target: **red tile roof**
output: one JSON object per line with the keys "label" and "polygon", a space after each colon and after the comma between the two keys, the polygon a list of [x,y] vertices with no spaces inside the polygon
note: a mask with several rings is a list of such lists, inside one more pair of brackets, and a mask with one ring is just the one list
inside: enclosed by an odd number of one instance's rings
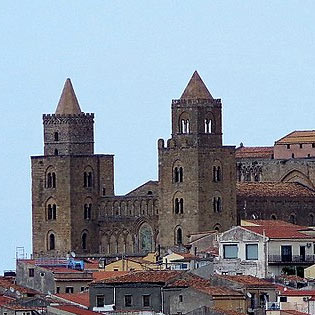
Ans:
{"label": "red tile roof", "polygon": [[155,271],[139,271],[129,272],[128,274],[113,278],[98,281],[95,283],[151,283],[164,283],[170,280],[171,279],[176,277],[182,273],[184,272],[180,271],[173,271],[165,270],[159,271],[161,270],[157,270]]}
{"label": "red tile roof", "polygon": [[98,314],[99,315],[100,313],[95,312],[85,309],[72,305],[61,305],[57,306],[53,306],[53,308],[56,308],[60,310],[74,314],[81,315],[94,315]]}
{"label": "red tile roof", "polygon": [[242,296],[242,294],[236,291],[220,286],[212,286],[210,281],[192,274],[186,273],[187,274],[182,274],[182,277],[172,280],[167,284],[167,287],[191,287],[201,292],[208,294],[212,296]]}
{"label": "red tile roof", "polygon": [[286,289],[288,290],[283,290],[280,295],[285,296],[310,296],[315,297],[315,290],[302,290]]}
{"label": "red tile roof", "polygon": [[246,147],[243,146],[236,148],[236,158],[267,158],[271,159],[273,155],[273,147]]}
{"label": "red tile roof", "polygon": [[275,142],[275,145],[280,144],[292,144],[315,143],[315,130],[303,130],[301,131],[294,131],[283,137]]}
{"label": "red tile roof", "polygon": [[2,306],[11,302],[15,300],[14,298],[1,295],[0,298],[0,306]]}
{"label": "red tile roof", "polygon": [[108,279],[117,277],[128,274],[128,271],[99,271],[97,272],[93,272],[93,277],[94,281],[96,281]]}
{"label": "red tile roof", "polygon": [[39,292],[22,286],[15,284],[14,283],[12,278],[2,277],[0,275],[0,287],[7,289],[11,289],[10,288],[14,289],[14,291],[18,291],[23,294],[27,294],[32,295],[40,294]]}
{"label": "red tile roof", "polygon": [[307,315],[307,313],[302,312],[295,310],[285,310],[281,311],[281,314],[290,315]]}
{"label": "red tile roof", "polygon": [[218,275],[218,277],[243,284],[247,286],[248,287],[256,286],[265,287],[273,287],[275,288],[274,284],[271,283],[263,279],[258,278],[253,276],[247,275],[234,275],[236,276],[228,275]]}
{"label": "red tile roof", "polygon": [[237,197],[250,198],[250,197],[254,198],[277,197],[291,199],[303,197],[315,197],[315,191],[299,183],[291,182],[244,182],[240,183],[237,183],[236,186]]}
{"label": "red tile roof", "polygon": [[84,306],[89,307],[89,292],[87,291],[83,292],[77,293],[71,293],[55,294],[56,297],[61,299],[65,301],[71,302],[77,304],[83,305]]}
{"label": "red tile roof", "polygon": [[257,226],[241,226],[248,230],[252,231],[261,235],[264,235],[270,238],[277,239],[314,239],[314,236],[307,235],[301,232],[309,228],[305,227],[296,225],[286,222],[278,220],[258,220],[252,221],[246,221],[251,222]]}

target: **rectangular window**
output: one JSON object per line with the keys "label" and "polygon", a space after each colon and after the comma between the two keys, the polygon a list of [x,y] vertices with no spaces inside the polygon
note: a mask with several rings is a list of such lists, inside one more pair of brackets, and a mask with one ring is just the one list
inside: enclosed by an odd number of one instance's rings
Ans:
{"label": "rectangular window", "polygon": [[298,145],[301,147],[299,148],[303,148],[303,144]]}
{"label": "rectangular window", "polygon": [[286,145],[287,149],[290,149],[290,144],[288,144]]}
{"label": "rectangular window", "polygon": [[284,296],[280,296],[280,302],[287,302],[287,297]]}
{"label": "rectangular window", "polygon": [[258,260],[258,244],[246,244],[246,260]]}
{"label": "rectangular window", "polygon": [[312,143],[312,148],[315,148],[315,143]]}
{"label": "rectangular window", "polygon": [[104,307],[105,303],[105,299],[104,295],[97,295],[96,298],[96,307]]}
{"label": "rectangular window", "polygon": [[143,307],[149,307],[150,305],[150,295],[143,295],[142,298],[143,303]]}
{"label": "rectangular window", "polygon": [[132,295],[125,295],[124,298],[125,303],[125,307],[131,307],[132,305]]}
{"label": "rectangular window", "polygon": [[56,293],[59,294],[60,292],[60,287],[56,287]]}
{"label": "rectangular window", "polygon": [[229,245],[223,245],[223,255],[225,259],[234,259],[238,258],[238,245],[236,244],[233,244]]}
{"label": "rectangular window", "polygon": [[85,287],[81,287],[80,290],[82,293],[85,289]]}
{"label": "rectangular window", "polygon": [[34,277],[34,268],[29,268],[29,277]]}
{"label": "rectangular window", "polygon": [[74,288],[72,287],[66,287],[65,292],[66,293],[73,293],[74,292]]}
{"label": "rectangular window", "polygon": [[179,302],[183,302],[183,296],[181,295],[179,295]]}

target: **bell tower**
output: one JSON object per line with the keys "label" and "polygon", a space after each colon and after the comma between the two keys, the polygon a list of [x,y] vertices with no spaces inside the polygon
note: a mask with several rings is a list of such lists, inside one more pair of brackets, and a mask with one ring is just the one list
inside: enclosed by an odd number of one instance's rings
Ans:
{"label": "bell tower", "polygon": [[114,195],[113,155],[94,154],[94,136],[93,131],[94,115],[82,112],[70,80],[67,79],[64,86],[55,114],[43,114],[44,138],[44,156],[31,156],[32,168],[32,201],[33,253],[34,257],[47,256],[64,257],[71,251],[81,254],[99,252],[98,231],[98,206],[100,197]]}
{"label": "bell tower", "polygon": [[172,101],[172,136],[165,145],[162,139],[158,140],[159,160],[159,179],[160,183],[161,209],[159,215],[159,222],[160,232],[159,236],[161,248],[165,248],[186,243],[190,234],[210,230],[226,230],[236,223],[236,193],[235,170],[235,146],[222,146],[222,105],[220,99],[214,99],[196,70],[195,71],[180,98]]}

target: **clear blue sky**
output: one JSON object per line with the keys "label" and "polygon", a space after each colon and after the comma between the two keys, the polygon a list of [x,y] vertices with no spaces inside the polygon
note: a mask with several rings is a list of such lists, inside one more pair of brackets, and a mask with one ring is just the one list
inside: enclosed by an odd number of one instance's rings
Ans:
{"label": "clear blue sky", "polygon": [[257,1],[253,0],[169,1],[68,0],[64,1],[52,0],[1,0],[0,12],[0,100],[2,116],[1,131],[0,232],[0,270],[14,268],[15,246],[24,246],[27,253],[31,252],[31,208],[30,155],[42,155],[43,147],[41,114],[54,112],[65,80],[70,76],[83,111],[96,113],[95,126],[96,153],[115,153],[116,194],[123,194],[146,181],[157,178],[157,156],[156,143],[158,138],[168,138],[170,133],[170,99],[179,97],[193,72],[197,69],[214,97],[222,98],[224,109],[224,143],[231,145],[272,145],[275,140],[295,129],[315,129],[315,42],[315,2],[284,0]]}

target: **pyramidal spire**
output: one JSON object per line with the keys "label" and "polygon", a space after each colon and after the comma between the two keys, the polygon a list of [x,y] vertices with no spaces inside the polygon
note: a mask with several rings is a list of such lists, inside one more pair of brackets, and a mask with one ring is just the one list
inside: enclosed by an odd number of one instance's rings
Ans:
{"label": "pyramidal spire", "polygon": [[195,71],[192,76],[183,93],[180,99],[213,99],[213,98],[206,86],[199,75],[197,71]]}
{"label": "pyramidal spire", "polygon": [[68,78],[67,77],[57,108],[55,114],[63,115],[66,114],[80,114],[82,113],[76,96],[70,79]]}

